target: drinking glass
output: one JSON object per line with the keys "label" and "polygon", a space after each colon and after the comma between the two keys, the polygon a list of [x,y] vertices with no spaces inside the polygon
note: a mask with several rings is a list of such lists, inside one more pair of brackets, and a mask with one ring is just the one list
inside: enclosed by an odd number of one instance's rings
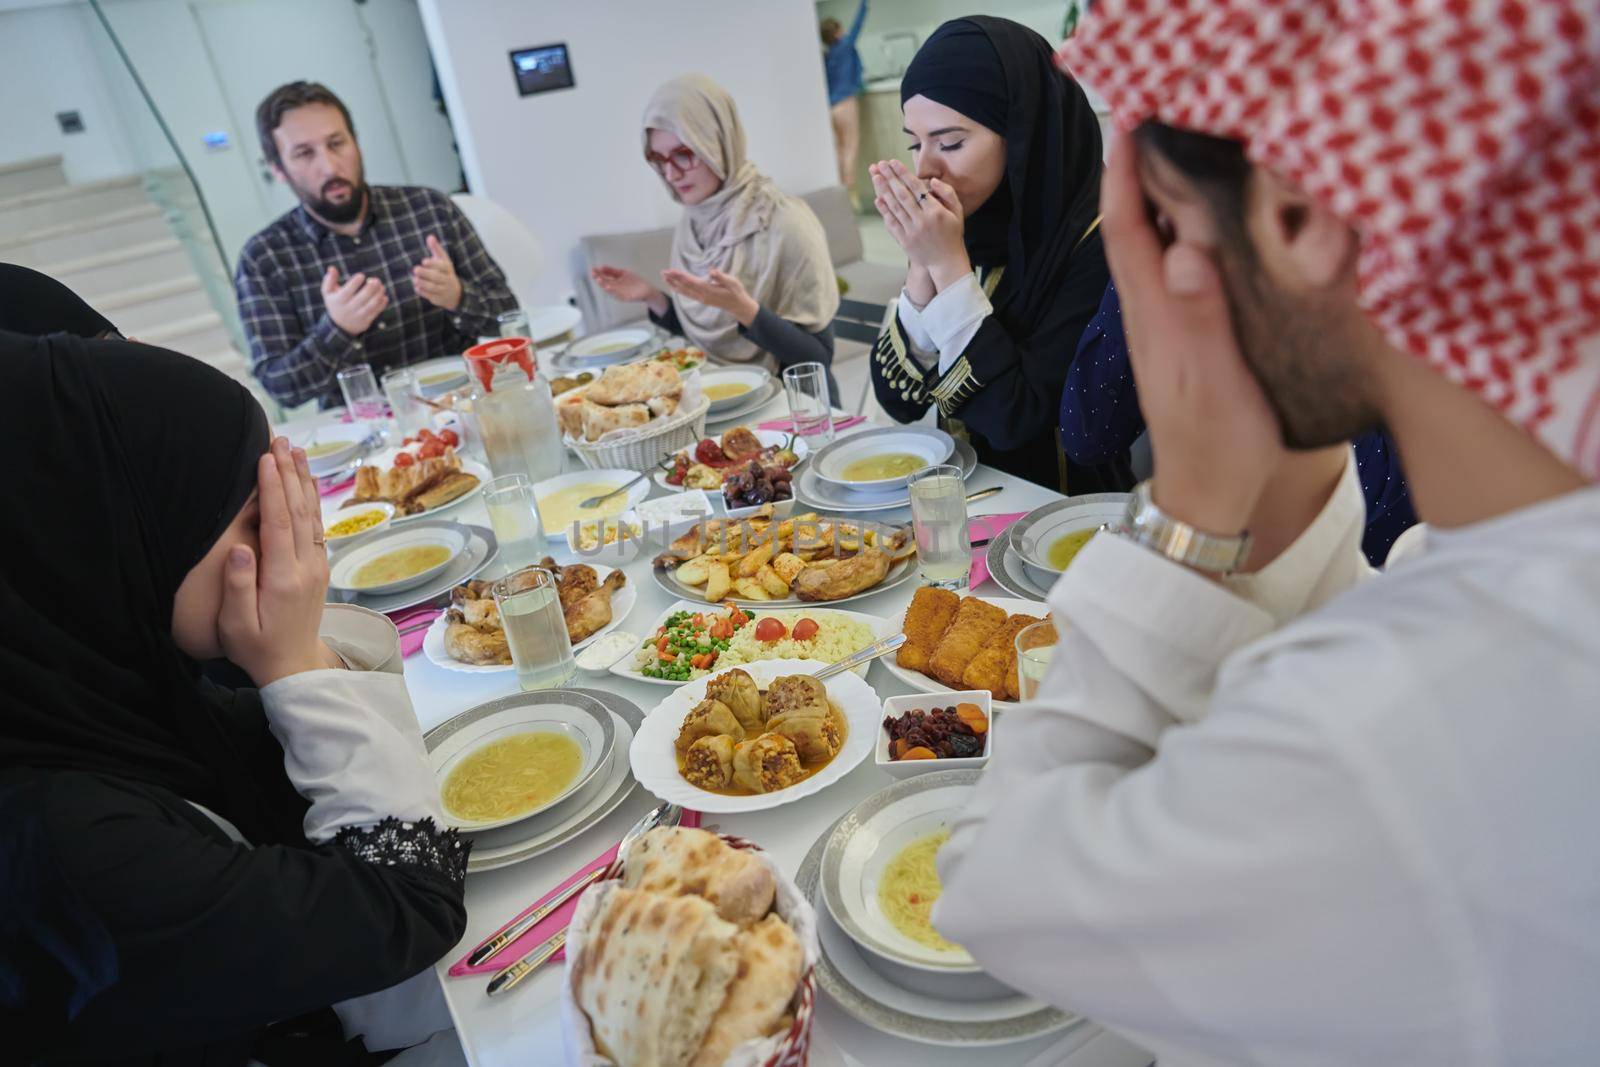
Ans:
{"label": "drinking glass", "polygon": [[530,321],[526,312],[519,308],[515,310],[499,314],[497,318],[499,330],[498,336],[504,338],[510,337],[527,338],[531,337]]}
{"label": "drinking glass", "polygon": [[965,589],[969,583],[971,553],[965,488],[960,467],[951,465],[937,465],[924,468],[907,478],[914,534],[923,584],[943,589]]}
{"label": "drinking glass", "polygon": [[525,691],[562,687],[572,680],[577,670],[565,622],[555,577],[548,571],[538,567],[527,567],[513,572],[494,583],[492,590],[520,686]]}
{"label": "drinking glass", "polygon": [[365,423],[381,436],[387,413],[385,400],[370,364],[362,363],[338,370],[336,377],[344,399],[349,416],[353,421]]}
{"label": "drinking glass", "polygon": [[826,367],[817,361],[792,365],[784,369],[782,374],[794,432],[806,439],[813,450],[831,442],[834,437],[832,410],[828,392]]}
{"label": "drinking glass", "polygon": [[1053,620],[1047,619],[1028,625],[1016,634],[1018,685],[1020,697],[1023,701],[1035,699],[1053,657],[1058,636]]}
{"label": "drinking glass", "polygon": [[547,555],[548,547],[531,482],[523,474],[509,474],[490,480],[483,489],[483,498],[499,547],[499,565],[508,574],[536,564]]}
{"label": "drinking glass", "polygon": [[428,412],[420,397],[420,388],[415,370],[406,368],[388,371],[381,378],[382,390],[402,437],[411,436],[428,425]]}

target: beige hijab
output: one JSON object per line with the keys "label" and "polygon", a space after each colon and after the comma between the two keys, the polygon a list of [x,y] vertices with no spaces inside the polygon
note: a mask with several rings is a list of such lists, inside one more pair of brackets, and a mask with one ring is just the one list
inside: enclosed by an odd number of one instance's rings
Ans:
{"label": "beige hijab", "polygon": [[[722,187],[705,201],[686,207],[674,234],[671,265],[704,278],[713,267],[738,278],[760,306],[814,333],[830,324],[839,306],[838,290],[822,225],[805,201],[783,193],[746,158],[745,135],[730,94],[706,76],[692,73],[669,81],[652,96],[643,116],[643,134],[647,150],[650,129],[671,132],[722,180]],[[688,340],[720,359],[747,363],[764,355],[754,344],[739,335],[737,321],[725,311],[673,294],[673,301]],[[668,184],[669,195],[678,196]]]}

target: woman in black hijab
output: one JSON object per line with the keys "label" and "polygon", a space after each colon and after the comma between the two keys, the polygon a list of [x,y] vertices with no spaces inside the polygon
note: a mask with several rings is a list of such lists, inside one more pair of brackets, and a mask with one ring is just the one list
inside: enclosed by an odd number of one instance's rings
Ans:
{"label": "woman in black hijab", "polygon": [[0,263],[0,329],[26,335],[40,335],[57,332],[64,332],[87,338],[118,338],[122,336],[113,324],[64,284],[40,272],[16,264]]}
{"label": "woman in black hijab", "polygon": [[942,426],[969,437],[983,462],[1043,485],[1079,493],[1128,487],[1129,472],[1068,466],[1058,445],[1056,428],[1062,387],[1079,337],[1099,303],[1109,278],[1097,225],[1102,146],[1098,121],[1081,88],[1053,65],[1051,47],[1035,32],[1007,19],[974,16],[946,22],[929,37],[904,75],[900,96],[916,172],[895,160],[872,166],[876,208],[910,260],[907,281],[894,316],[874,347],[872,369],[876,399],[893,418],[910,423],[937,404]]}
{"label": "woman in black hijab", "polygon": [[[0,1020],[22,1062],[242,1063],[260,1051],[266,1025],[336,1005],[382,1029],[373,1000],[344,1005],[426,971],[462,934],[465,848],[430,820],[443,818],[402,677],[377,667],[396,650],[393,625],[373,614],[323,607],[328,572],[317,497],[302,453],[270,438],[262,410],[239,384],[195,360],[141,344],[0,332],[0,389],[23,447],[9,465],[9,507],[0,510],[0,807],[27,824],[0,837],[7,856],[0,957],[23,963],[0,984]],[[199,678],[198,661],[227,655],[259,688],[226,691]]]}

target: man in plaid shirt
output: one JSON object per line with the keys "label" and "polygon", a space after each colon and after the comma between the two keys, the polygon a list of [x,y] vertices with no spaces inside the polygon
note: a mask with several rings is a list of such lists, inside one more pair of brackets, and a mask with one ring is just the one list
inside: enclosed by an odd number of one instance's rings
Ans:
{"label": "man in plaid shirt", "polygon": [[335,374],[346,366],[369,362],[376,373],[439,356],[461,353],[481,336],[498,334],[497,315],[518,307],[503,274],[486,251],[469,222],[443,193],[422,187],[368,186],[348,110],[331,91],[316,83],[294,82],[272,91],[256,110],[261,147],[275,174],[295,192],[301,203],[246,242],[234,277],[240,312],[250,342],[252,370],[267,392],[287,407],[317,399],[325,407],[340,401]]}

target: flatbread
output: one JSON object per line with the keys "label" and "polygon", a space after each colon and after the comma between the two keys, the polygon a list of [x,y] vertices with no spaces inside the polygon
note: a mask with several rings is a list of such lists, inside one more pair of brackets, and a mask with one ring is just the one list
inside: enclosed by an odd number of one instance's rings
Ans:
{"label": "flatbread", "polygon": [[805,954],[798,938],[780,917],[773,914],[737,936],[736,949],[739,959],[737,974],[690,1067],[721,1067],[732,1050],[743,1042],[772,1034],[785,1017],[800,981]]}
{"label": "flatbread", "polygon": [[577,1002],[589,1018],[598,1050],[626,1067],[684,1067],[700,1047],[738,969],[737,927],[718,918],[712,904],[696,896],[670,896],[618,887],[604,901],[586,937],[572,982]]}
{"label": "flatbread", "polygon": [[628,852],[623,879],[625,887],[673,895],[696,894],[711,901],[721,919],[746,927],[765,917],[772,907],[776,890],[774,878],[767,866],[750,853],[730,847],[715,834],[696,828],[664,827],[651,830],[634,843]]}

